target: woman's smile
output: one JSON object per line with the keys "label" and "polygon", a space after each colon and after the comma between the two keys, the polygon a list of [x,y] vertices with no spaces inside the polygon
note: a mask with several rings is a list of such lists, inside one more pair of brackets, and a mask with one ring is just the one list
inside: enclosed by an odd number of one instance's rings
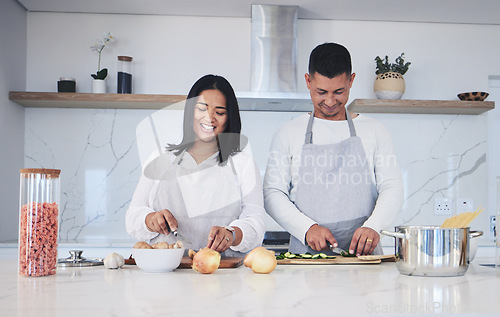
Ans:
{"label": "woman's smile", "polygon": [[211,125],[200,123],[200,127],[201,126],[203,131],[208,133],[212,133],[214,131],[214,127]]}

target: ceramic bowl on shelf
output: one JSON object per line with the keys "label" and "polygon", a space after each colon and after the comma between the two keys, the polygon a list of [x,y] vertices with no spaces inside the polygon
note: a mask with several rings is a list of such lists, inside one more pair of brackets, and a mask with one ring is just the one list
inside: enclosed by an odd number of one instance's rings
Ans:
{"label": "ceramic bowl on shelf", "polygon": [[485,92],[465,92],[457,95],[460,100],[465,101],[484,101],[489,95],[489,93]]}
{"label": "ceramic bowl on shelf", "polygon": [[137,249],[132,249],[132,254],[137,266],[142,270],[146,272],[159,273],[168,272],[172,271],[177,268],[180,264],[184,253],[185,248],[171,249]]}

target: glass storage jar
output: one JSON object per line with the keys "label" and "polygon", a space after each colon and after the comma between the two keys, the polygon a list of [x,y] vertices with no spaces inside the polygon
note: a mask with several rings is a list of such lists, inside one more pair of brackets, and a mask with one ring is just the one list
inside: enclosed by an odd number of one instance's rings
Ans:
{"label": "glass storage jar", "polygon": [[132,62],[133,58],[129,56],[118,56],[118,74],[117,93],[130,94],[132,93]]}
{"label": "glass storage jar", "polygon": [[20,170],[20,207],[19,230],[19,264],[18,262],[19,275],[24,276],[43,276],[55,274],[57,263],[58,223],[60,196],[60,170],[54,169],[45,169],[29,168]]}

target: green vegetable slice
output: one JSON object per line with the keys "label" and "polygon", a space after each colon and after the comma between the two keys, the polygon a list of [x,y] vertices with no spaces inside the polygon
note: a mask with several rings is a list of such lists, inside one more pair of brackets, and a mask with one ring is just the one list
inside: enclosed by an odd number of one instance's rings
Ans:
{"label": "green vegetable slice", "polygon": [[351,254],[347,252],[341,252],[341,255],[344,257],[356,257],[356,256],[355,254]]}

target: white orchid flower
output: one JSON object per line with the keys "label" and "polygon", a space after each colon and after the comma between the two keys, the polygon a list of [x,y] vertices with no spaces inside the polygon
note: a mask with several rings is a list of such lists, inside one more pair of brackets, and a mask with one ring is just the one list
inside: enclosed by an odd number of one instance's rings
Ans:
{"label": "white orchid flower", "polygon": [[[93,79],[94,78],[103,79],[106,77],[107,73],[107,68],[103,73],[100,67],[101,58],[101,54],[103,50],[106,46],[112,42],[114,42],[115,38],[114,34],[111,32],[105,32],[102,39],[101,37],[96,44],[95,42],[90,48],[92,51],[96,51],[99,55],[98,61],[98,65],[97,74],[92,74]],[[99,74],[104,74],[105,75],[101,75]]]}

